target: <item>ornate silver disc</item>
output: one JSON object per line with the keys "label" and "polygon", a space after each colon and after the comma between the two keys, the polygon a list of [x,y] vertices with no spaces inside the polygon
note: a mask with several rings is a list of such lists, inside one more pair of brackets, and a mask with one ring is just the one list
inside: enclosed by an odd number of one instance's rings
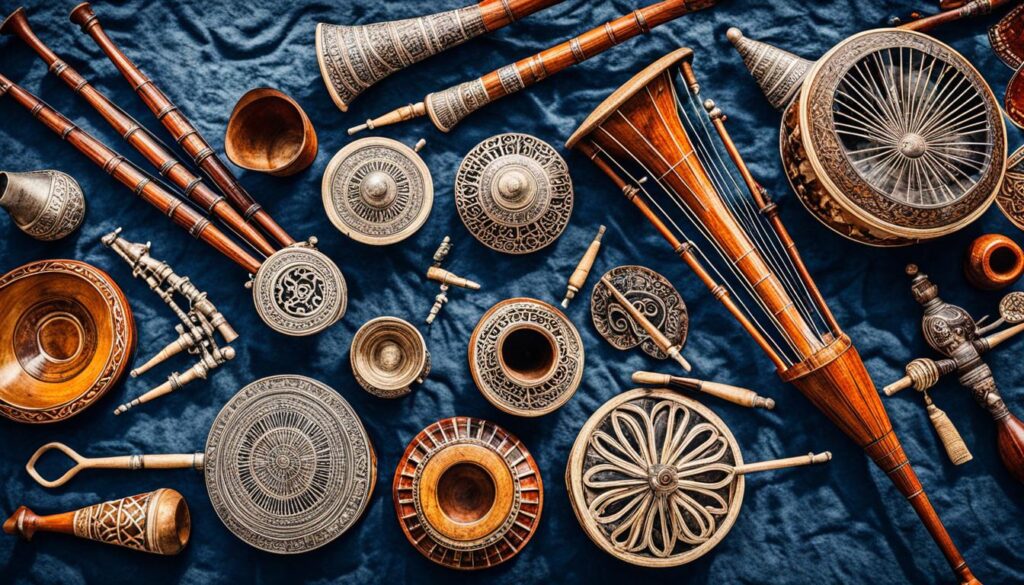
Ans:
{"label": "ornate silver disc", "polygon": [[669,567],[688,563],[702,556],[721,541],[733,525],[741,507],[744,490],[744,477],[732,471],[743,462],[736,440],[722,420],[698,402],[666,389],[635,389],[614,397],[593,414],[579,433],[570,454],[566,475],[570,501],[585,532],[603,551],[632,564],[651,567]]}
{"label": "ornate silver disc", "polygon": [[247,385],[226,403],[211,427],[205,450],[205,479],[212,506],[226,527],[240,539],[259,549],[280,554],[301,553],[323,546],[347,531],[359,518],[368,504],[376,480],[376,459],[371,443],[359,417],[335,390],[318,381],[300,376],[282,375],[264,378]]}
{"label": "ornate silver disc", "polygon": [[[646,267],[634,265],[627,265],[614,268],[606,273],[616,288],[654,325],[674,344],[681,346],[685,343],[688,330],[688,312],[684,301],[679,293],[665,277]],[[593,323],[599,334],[615,348],[621,350],[631,349],[639,345],[644,352],[657,359],[667,359],[668,355],[659,349],[647,333],[636,323],[616,300],[603,282],[599,281],[594,287],[591,298],[591,314]]]}
{"label": "ornate silver disc", "polygon": [[414,150],[396,140],[380,137],[371,137],[358,140],[346,146],[332,158],[323,177],[322,188],[323,203],[329,218],[336,228],[356,241],[373,245],[386,245],[402,241],[417,231],[430,215],[433,198],[433,184],[430,172],[423,160]]}
{"label": "ornate silver disc", "polygon": [[540,139],[525,134],[507,133],[488,138],[472,149],[462,162],[455,180],[455,204],[460,217],[469,232],[483,244],[497,251],[512,254],[525,254],[544,248],[559,237],[568,223],[573,207],[573,188],[567,165],[555,149]]}
{"label": "ornate silver disc", "polygon": [[277,251],[265,260],[252,281],[253,300],[260,318],[270,327],[280,333],[293,336],[303,336],[315,334],[334,324],[344,315],[347,305],[347,289],[344,277],[332,260],[321,252],[305,244],[297,244]]}
{"label": "ornate silver disc", "polygon": [[565,315],[549,304],[531,298],[512,298],[497,303],[481,318],[471,336],[468,351],[471,375],[481,393],[494,405],[505,412],[526,417],[540,416],[556,410],[573,396],[582,378],[584,363],[584,348],[578,331]]}

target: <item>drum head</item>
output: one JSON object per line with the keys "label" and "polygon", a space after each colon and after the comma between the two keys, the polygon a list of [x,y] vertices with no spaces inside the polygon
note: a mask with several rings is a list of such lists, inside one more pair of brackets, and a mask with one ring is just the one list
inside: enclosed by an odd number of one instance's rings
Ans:
{"label": "drum head", "polygon": [[226,527],[240,539],[261,550],[282,554],[301,553],[323,546],[347,531],[360,517],[369,501],[376,480],[376,459],[368,436],[359,418],[348,403],[334,389],[309,378],[288,375],[263,378],[244,387],[223,408],[212,425],[205,451],[205,478],[212,506]]}

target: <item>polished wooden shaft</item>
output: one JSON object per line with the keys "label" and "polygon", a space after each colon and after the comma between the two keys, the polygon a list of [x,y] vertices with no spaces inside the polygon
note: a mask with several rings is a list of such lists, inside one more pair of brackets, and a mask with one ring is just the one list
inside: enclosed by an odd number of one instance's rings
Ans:
{"label": "polished wooden shaft", "polygon": [[185,116],[147,76],[119,49],[102,28],[89,3],[85,2],[75,7],[70,14],[71,20],[90,36],[122,74],[148,108],[192,158],[194,162],[220,189],[239,213],[248,220],[252,220],[272,238],[285,247],[295,242],[245,190],[209,144]]}
{"label": "polished wooden shaft", "polygon": [[0,74],[0,96],[10,93],[14,100],[31,112],[36,119],[73,146],[97,165],[144,200],[169,217],[177,225],[213,247],[249,272],[254,274],[259,268],[260,262],[208,220],[178,197],[162,187],[147,174],[140,170],[116,152],[106,146],[30,93]]}
{"label": "polished wooden shaft", "polygon": [[158,169],[160,174],[182,190],[183,194],[199,207],[218,219],[227,227],[258,251],[266,255],[274,254],[275,249],[260,232],[244,220],[224,197],[216,194],[150,134],[63,60],[35,35],[29,24],[23,8],[19,8],[0,25],[0,33],[16,35],[38,54],[53,73],[88,103],[130,144]]}
{"label": "polished wooden shaft", "polygon": [[[51,442],[40,447],[31,457],[26,466],[26,471],[39,484],[48,488],[60,487],[72,479],[81,471],[87,469],[117,469],[130,470],[153,469],[174,469],[191,468],[199,470],[203,469],[204,461],[204,453],[183,454],[131,455],[91,458],[85,458],[63,443]],[[34,467],[43,455],[52,450],[60,451],[73,461],[74,465],[56,480],[48,480],[42,477]]]}
{"label": "polished wooden shaft", "polygon": [[1012,2],[1014,0],[974,0],[954,9],[948,10],[926,17],[910,21],[897,28],[925,32],[942,25],[957,21],[964,18],[987,14],[994,10]]}
{"label": "polished wooden shaft", "polygon": [[773,399],[760,396],[752,390],[726,384],[653,372],[637,371],[632,374],[632,383],[666,387],[674,386],[711,395],[735,404],[751,408],[763,408],[769,410],[774,409],[775,403]]}
{"label": "polished wooden shaft", "polygon": [[521,19],[531,14],[561,2],[563,0],[482,0],[478,5],[483,24],[487,31],[491,32]]}

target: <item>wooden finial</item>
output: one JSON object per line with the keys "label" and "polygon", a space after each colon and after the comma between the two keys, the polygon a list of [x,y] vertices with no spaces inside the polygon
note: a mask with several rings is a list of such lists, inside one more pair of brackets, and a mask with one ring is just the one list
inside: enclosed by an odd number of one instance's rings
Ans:
{"label": "wooden finial", "polygon": [[567,290],[561,304],[562,308],[568,308],[569,303],[584,285],[598,253],[600,249],[602,238],[606,230],[605,226],[601,225],[596,235],[578,264],[568,281]]}

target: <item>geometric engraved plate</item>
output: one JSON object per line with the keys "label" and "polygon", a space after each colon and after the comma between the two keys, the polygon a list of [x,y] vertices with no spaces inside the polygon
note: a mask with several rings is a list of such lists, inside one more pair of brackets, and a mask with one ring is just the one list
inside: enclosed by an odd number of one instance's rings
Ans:
{"label": "geometric engraved plate", "polygon": [[338,268],[331,259],[314,248],[303,245],[294,245],[277,251],[262,263],[252,282],[253,299],[259,316],[273,330],[290,336],[305,336],[314,334],[331,326],[344,315],[347,304],[347,292],[345,280]]}
{"label": "geometric engraved plate", "polygon": [[206,482],[212,506],[226,527],[240,539],[261,550],[283,554],[301,553],[323,546],[345,532],[358,520],[368,504],[376,479],[376,458],[369,438],[358,416],[337,392],[321,382],[300,376],[282,375],[260,379],[243,388],[227,402],[213,423],[207,441],[204,461]]}
{"label": "geometric engraved plate", "polygon": [[[645,267],[633,265],[615,267],[606,274],[618,290],[660,331],[675,345],[682,346],[685,342],[688,329],[688,316],[686,306],[681,296],[665,277]],[[639,326],[613,297],[605,284],[600,281],[593,288],[591,300],[591,314],[593,323],[599,334],[615,348],[621,350],[631,349],[639,345],[644,352],[657,359],[667,359],[668,355],[659,349],[647,333]]]}

